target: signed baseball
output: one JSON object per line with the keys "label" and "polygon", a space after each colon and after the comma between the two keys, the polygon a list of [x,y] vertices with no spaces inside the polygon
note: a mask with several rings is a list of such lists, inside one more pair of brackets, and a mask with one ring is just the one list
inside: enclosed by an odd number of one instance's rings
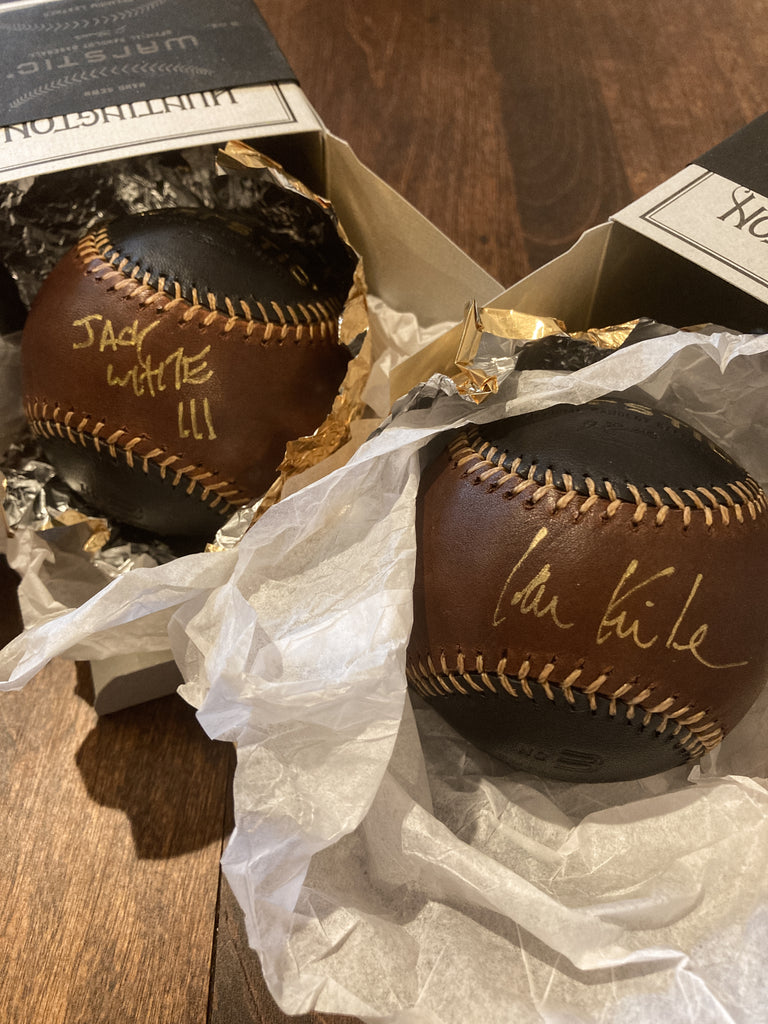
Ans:
{"label": "signed baseball", "polygon": [[424,473],[417,503],[417,556],[413,626],[407,653],[408,683],[470,741],[514,768],[571,781],[614,781],[645,777],[698,758],[715,747],[753,704],[768,675],[768,509],[762,489],[735,461],[697,431],[669,415],[618,399],[603,399],[580,406],[565,405],[460,431]]}
{"label": "signed baseball", "polygon": [[22,339],[23,390],[27,417],[57,475],[95,509],[133,527],[168,536],[209,538],[233,511],[259,497],[274,480],[288,441],[313,433],[330,410],[346,370],[350,354],[338,339],[338,320],[351,283],[352,257],[340,237],[304,248],[267,232],[259,218],[204,209],[169,209],[123,217],[85,236],[57,265],[41,287],[28,316]]}

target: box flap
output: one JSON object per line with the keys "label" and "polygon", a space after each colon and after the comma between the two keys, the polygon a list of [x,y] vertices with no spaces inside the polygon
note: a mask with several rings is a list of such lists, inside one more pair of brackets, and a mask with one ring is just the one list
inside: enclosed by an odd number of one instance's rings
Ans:
{"label": "box flap", "polygon": [[536,316],[559,318],[571,330],[585,330],[593,325],[594,306],[611,233],[610,225],[602,224],[586,231],[569,250],[520,280],[492,301],[493,307],[510,308]]}
{"label": "box flap", "polygon": [[410,204],[360,162],[347,144],[328,133],[325,138],[327,187],[328,195],[352,244],[363,257],[368,287],[395,309],[413,312],[424,327],[440,321],[461,321],[467,302],[474,298],[483,303],[499,292],[501,286]]}
{"label": "box flap", "polygon": [[615,215],[614,220],[660,244],[764,303],[768,300],[768,115],[763,115],[660,186]]}
{"label": "box flap", "polygon": [[40,174],[138,155],[235,139],[257,139],[261,137],[320,130],[320,121],[297,84],[276,84],[204,91],[176,96],[128,102],[69,115],[65,114],[32,122],[0,127],[0,183],[12,181],[24,176]]}
{"label": "box flap", "polygon": [[700,166],[726,179],[740,182],[743,186],[764,196],[768,196],[768,113],[765,113],[710,150],[696,162]]}

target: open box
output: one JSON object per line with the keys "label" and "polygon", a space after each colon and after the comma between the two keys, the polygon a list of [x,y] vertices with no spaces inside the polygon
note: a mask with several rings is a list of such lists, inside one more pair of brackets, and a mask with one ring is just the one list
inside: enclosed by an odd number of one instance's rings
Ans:
{"label": "open box", "polygon": [[[21,685],[57,653],[105,664],[123,703],[164,690],[164,668],[123,683],[97,653],[103,632],[120,633],[123,650],[169,643],[183,671],[184,691],[209,736],[237,743],[236,829],[222,861],[272,991],[286,1012],[346,1012],[368,1019],[454,1024],[466,1019],[467,1003],[487,1022],[656,1019],[693,1024],[703,1019],[759,1020],[766,998],[762,961],[767,935],[768,803],[764,787],[767,699],[734,733],[714,762],[617,787],[549,784],[520,773],[503,774],[486,758],[466,748],[436,717],[404,700],[402,636],[409,630],[409,536],[421,442],[447,423],[430,419],[434,396],[447,382],[418,376],[414,393],[396,395],[398,409],[344,467],[282,501],[250,531],[238,550],[190,556],[150,574],[128,573],[96,603],[35,629],[27,646],[14,646],[14,685]],[[329,197],[365,264],[370,290],[424,326],[461,321],[467,299],[559,317],[572,331],[645,315],[679,325],[707,320],[749,330],[760,325],[761,296],[710,276],[715,265],[702,266],[659,243],[675,236],[642,216],[625,225],[624,215],[587,233],[572,250],[499,296],[500,288],[356,160],[344,143],[328,135],[290,83],[276,90],[307,115],[300,128],[216,132],[205,139],[256,136],[270,153]],[[692,342],[676,337],[677,352],[701,351],[714,390],[734,342],[716,333]],[[570,395],[571,378],[535,376],[514,382],[516,408],[543,395]],[[736,389],[765,370],[766,337],[738,338],[743,367]],[[582,376],[583,394],[623,386],[623,374],[597,379],[634,357],[629,349]],[[492,414],[490,402],[476,406],[446,390],[448,424]],[[649,375],[658,384],[673,360],[661,339],[648,342]],[[760,232],[758,213],[750,220],[744,199],[733,221]],[[164,607],[163,582],[187,593]],[[752,394],[743,418],[751,419],[763,396]]]}
{"label": "open box", "polygon": [[[216,149],[230,140],[246,140],[332,204],[351,243],[362,258],[369,290],[393,309],[411,312],[425,326],[461,315],[465,295],[492,296],[501,287],[405,201],[357,160],[346,143],[328,133],[311,107],[252,0],[230,0],[213,8],[200,0],[186,4],[183,32],[173,22],[171,8],[145,10],[138,23],[130,5],[88,2],[8,3],[0,12],[0,31],[7,43],[6,110],[19,118],[0,130],[0,185],[46,178],[52,192],[71,193],[70,183],[91,169],[135,158],[193,152],[214,171]],[[95,708],[102,714],[176,690],[181,678],[166,652],[138,652],[92,660]],[[24,581],[20,593],[24,611]]]}
{"label": "open box", "polygon": [[[138,29],[124,7],[107,11],[98,0],[82,3],[30,4],[25,0],[2,7],[0,25],[12,43],[5,82],[7,109],[25,117],[1,129],[0,184],[46,176],[54,184],[93,167],[133,157],[195,150],[212,162],[218,145],[244,138],[331,202],[352,244],[363,259],[368,289],[393,309],[412,314],[422,327],[461,321],[468,300],[559,318],[572,331],[622,322],[639,314],[680,326],[708,321],[747,331],[758,329],[764,319],[765,277],[758,263],[767,250],[761,237],[764,206],[758,190],[768,191],[758,157],[766,131],[763,118],[603,225],[591,229],[570,250],[502,293],[497,283],[355,157],[348,145],[325,130],[251,0],[231,0],[212,15],[199,0],[185,8],[185,28],[180,34],[162,9],[144,16]],[[180,680],[174,663],[153,651],[92,660],[96,710],[104,713],[175,690]],[[414,375],[399,378],[400,392],[435,370],[451,370],[452,351],[445,362],[420,359]],[[78,109],[85,96],[95,101],[91,110]]]}

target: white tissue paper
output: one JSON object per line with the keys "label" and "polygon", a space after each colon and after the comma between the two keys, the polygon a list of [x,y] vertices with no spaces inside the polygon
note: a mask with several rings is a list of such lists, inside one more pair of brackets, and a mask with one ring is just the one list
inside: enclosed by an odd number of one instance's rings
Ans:
{"label": "white tissue paper", "polygon": [[[697,765],[634,782],[573,785],[510,771],[462,741],[431,709],[406,693],[404,658],[410,628],[414,549],[414,505],[422,460],[445,429],[627,389],[704,430],[768,485],[768,336],[680,333],[639,342],[575,373],[501,371],[498,393],[477,404],[459,394],[452,380],[438,375],[413,390],[344,465],[286,497],[267,511],[232,550],[201,554],[121,575],[80,606],[35,626],[3,651],[0,666],[5,688],[22,686],[54,655],[93,657],[130,649],[138,635],[157,650],[170,644],[185,680],[181,689],[210,737],[236,742],[235,830],[222,860],[271,990],[285,1012],[326,1011],[395,1024],[463,1024],[469,1017],[487,1024],[626,1024],[664,1020],[666,1024],[765,1024],[768,992],[764,959],[768,943],[768,693],[716,751]],[[384,307],[370,303],[377,330],[406,334],[395,348],[405,354],[423,342],[414,323],[387,321]]]}

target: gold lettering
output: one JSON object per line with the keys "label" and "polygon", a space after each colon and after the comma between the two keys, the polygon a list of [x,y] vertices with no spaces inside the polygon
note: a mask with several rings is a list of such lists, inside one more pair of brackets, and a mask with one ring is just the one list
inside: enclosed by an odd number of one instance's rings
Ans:
{"label": "gold lettering", "polygon": [[116,341],[111,320],[107,320],[104,325],[99,342],[99,351],[104,352],[107,348],[111,348],[113,352],[118,346]]}
{"label": "gold lettering", "polygon": [[[530,580],[519,590],[515,591],[509,600],[509,607],[518,607],[521,615],[532,614],[538,618],[549,616],[559,629],[570,629],[574,623],[561,622],[557,610],[559,599],[557,595],[553,596],[544,604],[548,597],[546,588],[551,576],[550,565],[547,563],[540,567]],[[542,526],[525,552],[509,574],[502,589],[497,603],[492,622],[494,626],[500,625],[507,617],[502,611],[512,580],[535,549],[548,534],[548,530]]]}
{"label": "gold lettering", "polygon": [[[210,344],[194,356],[182,356],[183,368],[183,374],[181,380],[181,384],[188,384],[199,385],[208,381],[212,375],[213,371],[208,366],[206,358],[210,350]],[[181,385],[177,383],[177,391]]]}
{"label": "gold lettering", "polygon": [[682,652],[687,651],[701,664],[705,667],[715,669],[742,667],[748,664],[748,660],[731,663],[716,663],[708,661],[701,653],[699,649],[706,639],[709,631],[709,624],[703,623],[695,629],[686,643],[678,643],[676,638],[678,632],[703,579],[703,575],[698,573],[680,613],[666,641],[666,647]]}
{"label": "gold lettering", "polygon": [[[191,437],[197,440],[213,440],[217,437],[214,427],[208,399],[204,398],[202,402],[202,419],[207,430],[207,436],[203,430],[198,417],[197,401],[193,398],[187,403],[181,400],[178,404],[178,436],[183,439]],[[189,417],[189,427],[187,427],[187,412]]]}
{"label": "gold lettering", "polygon": [[[181,368],[184,356],[184,351],[182,347],[179,348],[167,356],[162,365],[163,372],[167,366],[173,362],[173,372],[172,377],[174,390],[179,391],[182,385],[182,373]],[[162,389],[165,390],[165,385],[162,385]]]}
{"label": "gold lettering", "polygon": [[208,398],[206,397],[203,401],[203,406],[204,416],[208,432],[208,439],[213,440],[217,438],[217,435],[214,428],[213,421]]}
{"label": "gold lettering", "polygon": [[101,314],[92,314],[74,321],[72,327],[85,327],[87,338],[73,342],[73,349],[79,349],[91,347],[97,340],[95,325],[101,323],[102,327],[98,337],[98,349],[102,353],[108,350],[113,352],[122,347],[135,347],[140,348],[146,335],[157,326],[157,322],[150,323],[143,330],[139,330],[137,319],[132,323],[121,328],[116,335],[112,320],[104,318]]}
{"label": "gold lettering", "polygon": [[178,404],[178,434],[179,438],[184,439],[188,438],[190,436],[190,432],[184,424],[184,418],[185,403],[181,400]]}
{"label": "gold lettering", "polygon": [[[666,621],[659,622],[660,609],[655,612],[652,621],[659,631],[654,631],[647,618],[648,611],[657,607],[660,587],[666,591],[664,606],[669,607],[670,592],[664,581],[675,581],[676,591],[680,593],[686,583],[677,584],[680,574],[673,564],[645,576],[639,575],[640,562],[633,558],[622,573],[608,601],[599,623],[595,639],[598,646],[612,640],[627,641],[639,650],[645,651],[661,643],[667,650],[688,654],[702,666],[714,670],[738,668],[749,664],[746,660],[723,663],[712,660],[704,650],[710,635],[711,624],[703,622],[694,626],[686,625],[705,578],[703,573],[697,573],[670,628],[671,615],[665,616]],[[575,624],[561,619],[558,608],[562,595],[552,593],[552,565],[535,560],[534,553],[548,535],[548,529],[542,526],[507,576],[498,598],[492,620],[493,627],[505,622],[512,609],[517,609],[521,615],[532,615],[538,618],[549,618],[557,629],[569,629]],[[197,431],[196,410],[192,402],[191,414]]]}
{"label": "gold lettering", "polygon": [[[112,361],[107,364],[106,373],[108,386],[130,387],[137,397],[155,397],[169,388],[179,391],[188,385],[195,386],[204,385],[214,374],[207,361],[210,345],[189,356],[182,346],[157,361],[151,353],[144,353],[144,343],[149,333],[158,325],[159,321],[154,321],[140,329],[138,319],[116,331],[114,323],[100,314],[91,314],[73,322],[73,327],[84,328],[85,334],[73,342],[73,349],[83,349],[97,346],[100,353],[115,353],[122,348],[133,348],[135,352],[135,364],[126,370],[117,368]],[[216,437],[207,402],[202,409],[209,437]],[[188,436],[183,433],[181,424],[179,437]]]}
{"label": "gold lettering", "polygon": [[143,390],[137,378],[137,367],[134,366],[128,373],[121,377],[116,374],[113,364],[109,363],[107,367],[107,386],[125,387],[129,385],[133,386],[134,393],[139,397],[143,394]]}
{"label": "gold lettering", "polygon": [[[631,638],[632,642],[641,649],[647,649],[654,645],[659,638],[657,634],[646,640],[640,639],[640,621],[635,619],[626,626],[626,610],[621,610],[615,614],[619,606],[631,596],[658,580],[673,575],[675,571],[674,567],[668,567],[629,588],[622,592],[622,588],[638,569],[638,560],[632,560],[623,574],[612,595],[598,628],[596,640],[599,645],[611,638],[614,632],[619,639]],[[653,608],[653,601],[647,599],[644,606]]]}
{"label": "gold lettering", "polygon": [[192,435],[196,440],[200,440],[203,436],[198,427],[197,418],[196,400],[194,398],[189,401],[191,426],[192,430]]}
{"label": "gold lettering", "polygon": [[[661,633],[643,638],[641,617],[635,617],[629,623],[627,609],[622,607],[629,598],[663,579],[672,577],[676,572],[675,566],[669,566],[631,586],[625,587],[638,569],[638,560],[632,560],[622,575],[611,597],[597,631],[596,642],[601,644],[614,637],[620,640],[628,640],[641,650],[651,648],[661,639]],[[698,573],[683,603],[681,610],[664,643],[668,649],[688,653],[704,667],[717,670],[744,666],[749,662],[717,663],[706,658],[701,649],[707,638],[710,627],[708,623],[703,623],[694,628],[686,642],[678,642],[678,634],[704,579],[703,574]],[[655,606],[654,600],[645,595],[644,606],[649,609]]]}
{"label": "gold lettering", "polygon": [[107,348],[114,352],[121,347],[133,347],[140,349],[146,335],[158,325],[157,321],[150,323],[143,330],[139,330],[138,321],[134,320],[132,324],[123,326],[116,335],[112,321],[106,319],[99,342],[99,351],[104,352]]}
{"label": "gold lettering", "polygon": [[93,314],[72,322],[74,327],[85,327],[86,331],[86,338],[80,341],[73,342],[73,349],[83,349],[92,346],[95,340],[95,333],[93,328],[92,321],[100,321],[104,318],[99,314]]}

